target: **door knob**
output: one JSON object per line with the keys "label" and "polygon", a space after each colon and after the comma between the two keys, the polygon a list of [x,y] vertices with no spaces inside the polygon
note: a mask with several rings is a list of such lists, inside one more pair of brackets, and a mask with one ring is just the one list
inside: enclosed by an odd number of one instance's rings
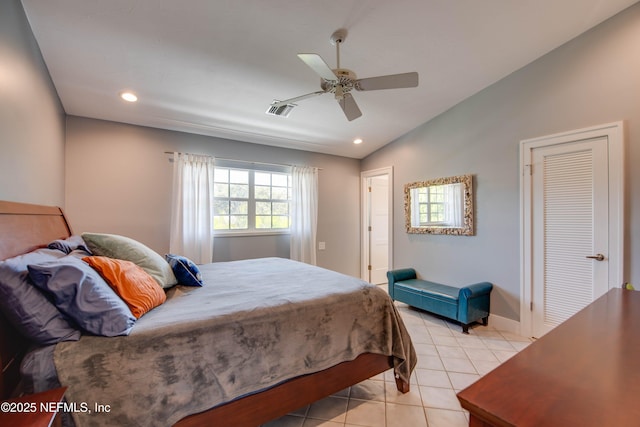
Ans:
{"label": "door knob", "polygon": [[598,254],[594,256],[586,256],[586,258],[590,259],[594,259],[598,261],[603,261],[605,258],[606,257],[602,254]]}

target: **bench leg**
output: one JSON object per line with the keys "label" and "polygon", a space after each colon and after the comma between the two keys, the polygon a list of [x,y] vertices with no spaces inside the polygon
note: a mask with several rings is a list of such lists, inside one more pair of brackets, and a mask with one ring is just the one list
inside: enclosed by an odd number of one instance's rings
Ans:
{"label": "bench leg", "polygon": [[[468,332],[470,324],[462,324],[462,330],[464,334],[468,334],[470,332]],[[482,324],[485,326],[489,325],[488,324],[488,316],[487,316],[483,318],[482,319]]]}

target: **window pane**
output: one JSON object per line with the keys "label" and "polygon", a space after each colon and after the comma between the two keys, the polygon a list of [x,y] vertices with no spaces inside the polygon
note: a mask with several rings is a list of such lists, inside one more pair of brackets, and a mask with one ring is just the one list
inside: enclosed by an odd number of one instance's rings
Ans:
{"label": "window pane", "polygon": [[259,229],[267,229],[271,228],[271,216],[256,216],[256,228]]}
{"label": "window pane", "polygon": [[249,171],[243,170],[237,170],[234,169],[230,170],[230,183],[248,184],[249,182]]}
{"label": "window pane", "polygon": [[273,216],[273,228],[281,229],[290,227],[289,226],[288,222],[288,216]]}
{"label": "window pane", "polygon": [[222,215],[229,214],[229,204],[228,200],[215,200],[214,203],[214,214],[217,215]]}
{"label": "window pane", "polygon": [[249,197],[249,187],[248,185],[240,184],[230,184],[230,197],[235,198],[245,198],[245,199]]}
{"label": "window pane", "polygon": [[271,185],[271,174],[269,173],[255,172],[254,179],[255,177],[255,184],[258,185],[264,185],[268,186]]}
{"label": "window pane", "polygon": [[214,186],[214,197],[220,197],[225,198],[229,197],[229,193],[228,184],[223,184],[215,183]]}
{"label": "window pane", "polygon": [[217,182],[229,182],[229,169],[223,168],[215,168],[214,171],[214,181]]}
{"label": "window pane", "polygon": [[272,199],[277,200],[287,200],[287,189],[283,187],[273,187],[272,190]]}
{"label": "window pane", "polygon": [[248,214],[248,202],[246,201],[231,201],[231,211],[229,211],[233,214],[244,214],[244,215]]}
{"label": "window pane", "polygon": [[418,202],[421,203],[426,203],[427,201],[427,195],[425,193],[421,192],[419,193],[418,194]]}
{"label": "window pane", "polygon": [[214,229],[219,230],[225,230],[229,229],[229,217],[227,216],[214,216]]}
{"label": "window pane", "polygon": [[275,201],[272,205],[273,213],[275,215],[288,215],[289,205],[288,203],[276,202]]}
{"label": "window pane", "polygon": [[255,189],[255,198],[258,199],[270,199],[271,197],[271,187],[265,186],[256,186]]}
{"label": "window pane", "polygon": [[230,229],[247,229],[248,227],[248,217],[244,215],[232,215],[230,218],[231,225]]}
{"label": "window pane", "polygon": [[259,215],[270,215],[271,213],[271,202],[256,202],[256,214]]}
{"label": "window pane", "polygon": [[288,175],[282,174],[272,174],[272,185],[274,186],[287,187],[288,185]]}

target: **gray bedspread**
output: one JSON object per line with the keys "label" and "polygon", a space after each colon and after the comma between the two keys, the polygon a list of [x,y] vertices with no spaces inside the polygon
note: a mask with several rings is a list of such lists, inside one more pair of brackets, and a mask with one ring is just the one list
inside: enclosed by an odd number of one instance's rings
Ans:
{"label": "gray bedspread", "polygon": [[[76,426],[152,426],[171,425],[183,417],[277,384],[291,377],[319,371],[367,352],[394,356],[395,373],[407,382],[416,362],[416,356],[409,336],[391,300],[384,291],[359,279],[294,261],[277,258],[260,259],[208,264],[200,267],[206,284],[201,288],[175,287],[169,291],[167,301],[139,319],[129,336],[109,338],[84,336],[78,341],[59,343],[53,353],[60,383],[68,386],[67,401],[79,405],[73,416]],[[95,412],[95,404],[108,405],[109,412]],[[83,402],[90,409],[84,412]]]}

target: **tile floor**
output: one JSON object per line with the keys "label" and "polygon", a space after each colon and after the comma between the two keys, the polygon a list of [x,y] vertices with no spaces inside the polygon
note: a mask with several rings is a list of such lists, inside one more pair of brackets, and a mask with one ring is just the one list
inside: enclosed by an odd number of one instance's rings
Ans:
{"label": "tile floor", "polygon": [[468,335],[462,334],[460,326],[418,310],[413,309],[401,303],[396,303],[411,336],[418,356],[418,362],[411,379],[411,391],[403,396],[396,389],[392,371],[388,371],[269,423],[263,427],[327,427],[350,426],[385,427],[466,427],[468,423],[468,413],[462,409],[455,394],[528,345],[530,340],[513,334],[478,325],[471,328]]}

